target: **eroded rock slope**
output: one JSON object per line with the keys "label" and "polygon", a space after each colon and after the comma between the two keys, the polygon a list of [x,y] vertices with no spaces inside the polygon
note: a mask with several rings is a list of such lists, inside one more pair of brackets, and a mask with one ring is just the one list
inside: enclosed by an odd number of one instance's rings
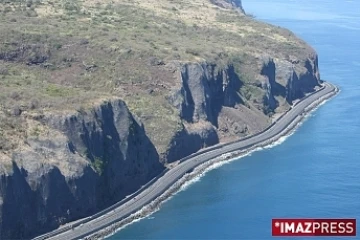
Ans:
{"label": "eroded rock slope", "polygon": [[[288,31],[258,22],[245,15],[240,0],[139,1],[138,5],[118,0],[111,6],[85,4],[78,1],[69,2],[55,12],[52,8],[57,2],[40,1],[34,5],[21,6],[27,16],[19,15],[16,3],[1,3],[0,10],[6,12],[1,29],[6,32],[0,52],[0,239],[33,237],[71,221],[88,216],[122,199],[139,188],[177,160],[208,146],[241,138],[260,131],[270,125],[273,120],[290,108],[294,101],[315,90],[321,82],[318,67],[318,58],[314,50]],[[43,32],[60,27],[68,30],[58,36],[56,32],[46,35],[30,34],[13,23],[17,21],[30,26],[49,26]],[[127,23],[123,16],[133,20]],[[59,38],[50,38],[52,34]],[[142,44],[134,45],[138,40]]]}

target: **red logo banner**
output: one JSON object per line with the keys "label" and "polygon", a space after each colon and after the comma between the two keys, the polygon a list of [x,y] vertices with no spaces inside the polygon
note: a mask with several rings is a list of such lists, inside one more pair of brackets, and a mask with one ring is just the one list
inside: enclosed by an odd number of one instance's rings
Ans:
{"label": "red logo banner", "polygon": [[356,236],[356,219],[272,219],[272,236]]}

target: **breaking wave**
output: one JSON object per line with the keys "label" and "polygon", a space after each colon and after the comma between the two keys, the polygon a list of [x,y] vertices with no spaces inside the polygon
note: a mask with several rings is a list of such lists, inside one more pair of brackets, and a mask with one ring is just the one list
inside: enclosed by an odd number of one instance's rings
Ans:
{"label": "breaking wave", "polygon": [[181,178],[177,182],[149,204],[143,207],[138,211],[134,213],[127,218],[109,227],[104,230],[107,234],[105,238],[109,237],[113,235],[128,226],[145,218],[149,219],[153,219],[156,217],[150,217],[151,215],[159,210],[161,205],[168,201],[178,193],[185,190],[194,183],[201,181],[201,178],[205,176],[209,172],[231,162],[239,160],[244,157],[249,156],[254,152],[272,148],[281,144],[287,140],[290,136],[294,134],[299,127],[310,117],[311,117],[313,112],[330,100],[330,97],[325,99],[321,99],[314,103],[315,106],[310,109],[300,121],[290,124],[288,128],[284,130],[284,135],[275,140],[270,139],[264,146],[255,146],[254,148],[247,151],[240,151],[224,154],[216,158],[202,164],[197,167],[191,172],[186,174]]}

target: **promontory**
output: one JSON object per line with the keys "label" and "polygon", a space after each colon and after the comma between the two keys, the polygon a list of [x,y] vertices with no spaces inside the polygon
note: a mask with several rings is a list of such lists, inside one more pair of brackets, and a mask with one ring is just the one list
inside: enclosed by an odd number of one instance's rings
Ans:
{"label": "promontory", "polygon": [[300,99],[319,88],[321,83],[318,67],[318,56],[312,48],[288,30],[261,22],[244,11],[240,0],[86,0],[0,0],[0,239],[28,239],[52,230],[66,223],[89,216],[125,198],[167,168],[172,168],[178,160],[207,147],[240,139],[259,132],[266,128]]}

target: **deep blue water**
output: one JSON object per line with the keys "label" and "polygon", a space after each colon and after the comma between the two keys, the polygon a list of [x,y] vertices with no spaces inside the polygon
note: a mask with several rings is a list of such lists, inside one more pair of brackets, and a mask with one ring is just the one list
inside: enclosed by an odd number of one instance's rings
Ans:
{"label": "deep blue water", "polygon": [[314,217],[318,218],[337,217],[352,217],[358,219],[358,235],[360,232],[360,77],[360,1],[330,0],[266,0],[243,0],[245,10],[253,14],[259,19],[288,28],[312,45],[319,54],[321,77],[338,85],[342,93],[321,107],[290,137],[283,143],[275,147],[254,153],[250,156],[238,160],[209,172],[199,181],[177,194],[169,201],[162,205],[160,210],[149,217],[127,227],[109,239],[271,239],[271,219],[278,217]]}

